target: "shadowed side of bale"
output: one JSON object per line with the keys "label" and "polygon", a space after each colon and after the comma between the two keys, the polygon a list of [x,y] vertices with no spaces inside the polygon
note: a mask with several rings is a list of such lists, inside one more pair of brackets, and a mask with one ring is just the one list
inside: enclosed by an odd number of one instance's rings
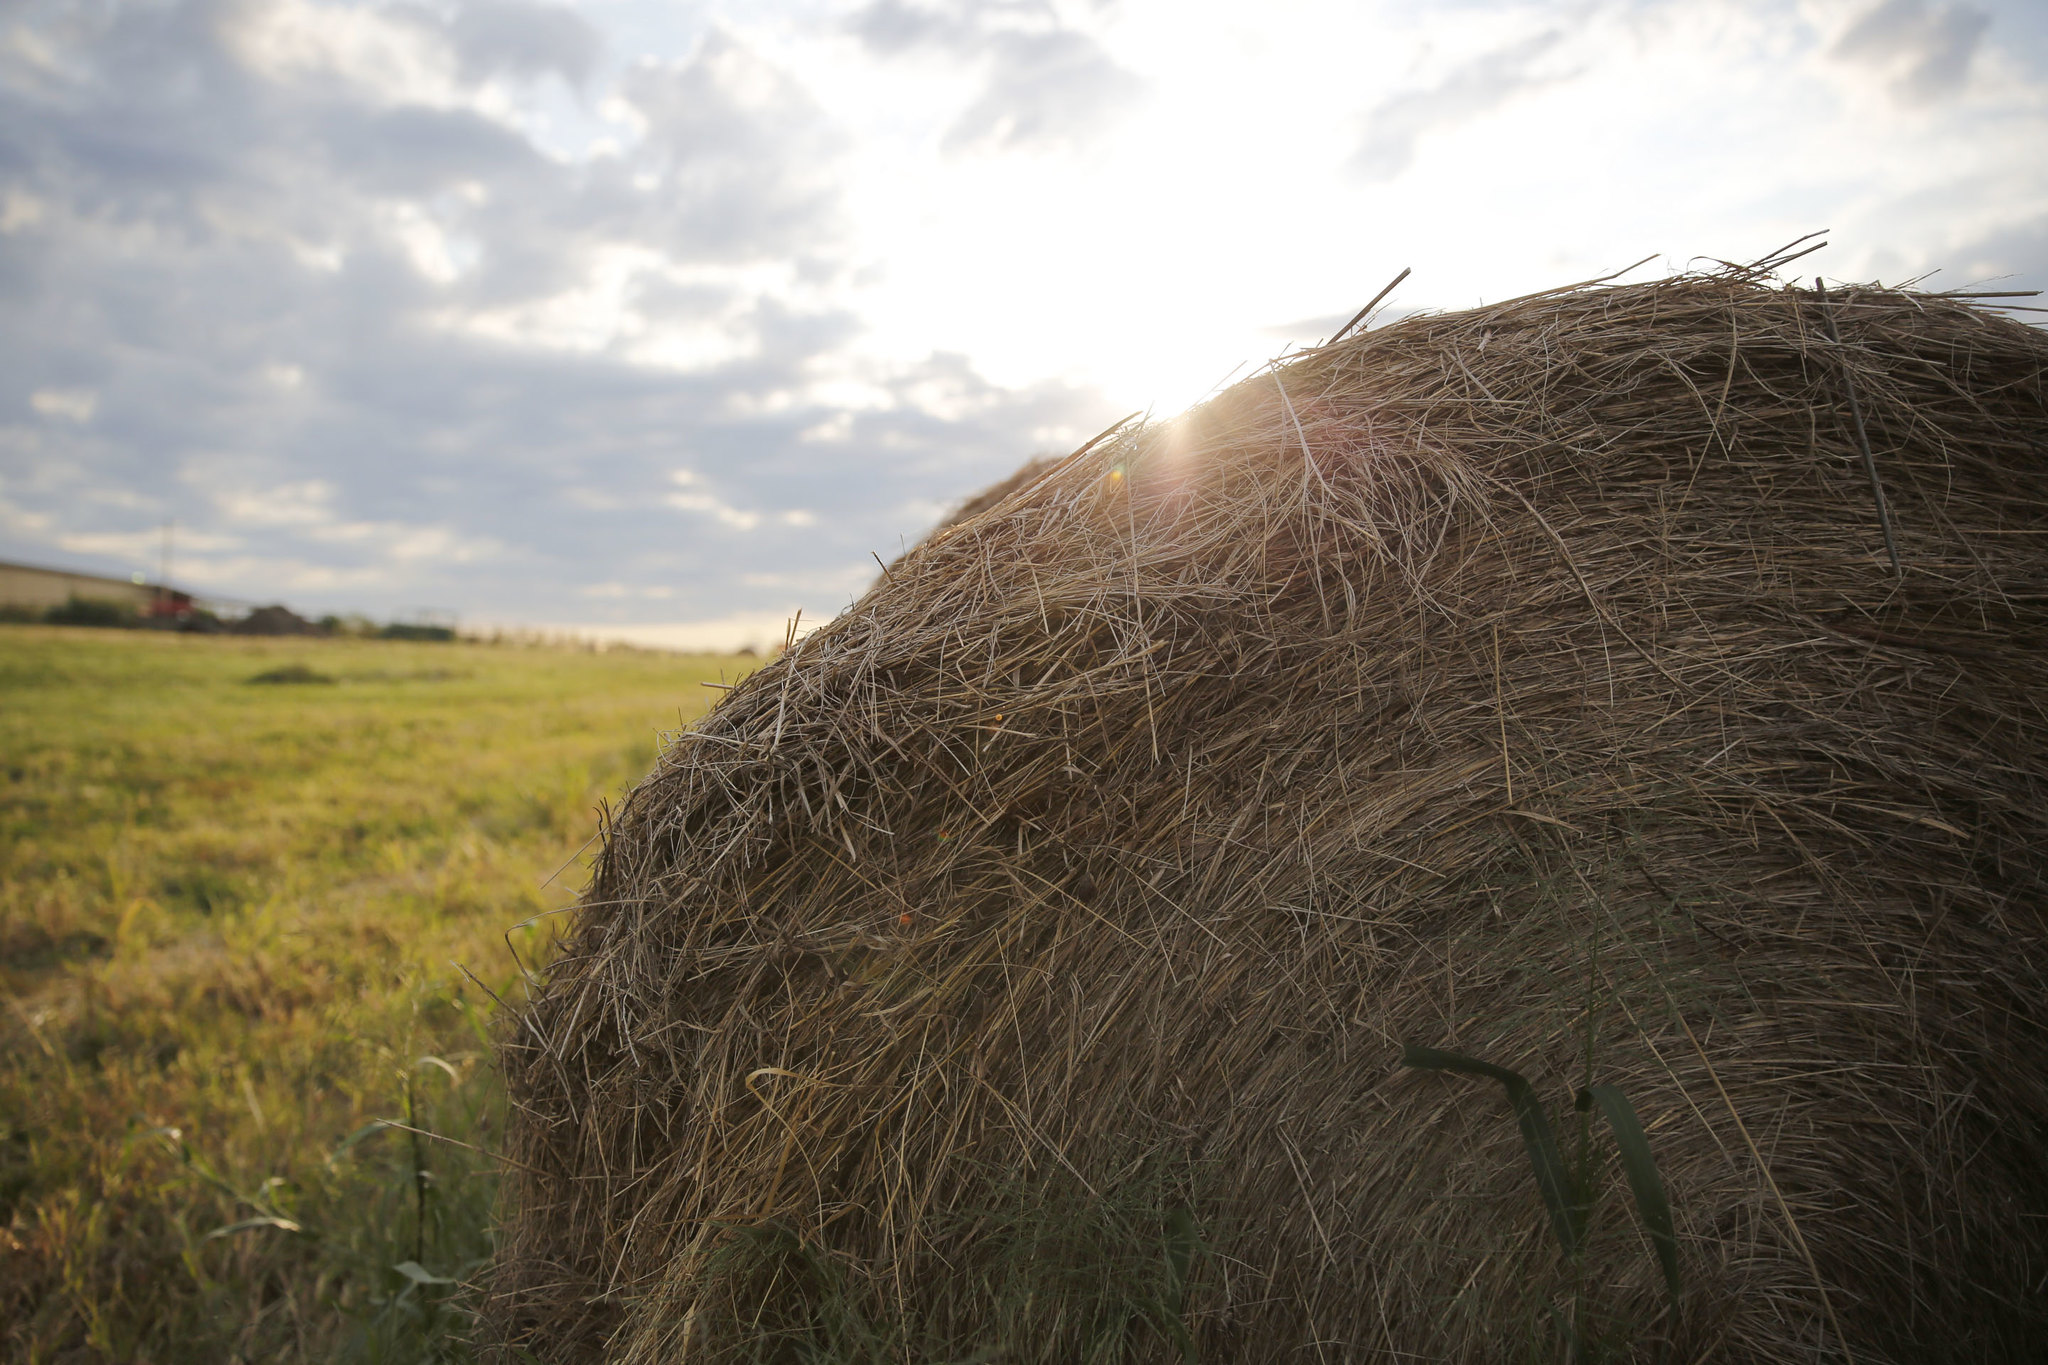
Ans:
{"label": "shadowed side of bale", "polygon": [[[919,547],[846,614],[739,687],[624,803],[574,930],[503,1054],[516,1103],[506,1227],[486,1333],[545,1359],[1179,1359],[1183,1329],[1204,1359],[1488,1359],[1554,1354],[1562,1321],[1638,1359],[2022,1360],[2048,1329],[2035,1289],[2048,1268],[2047,741],[2039,684],[2048,655],[2048,339],[1951,299],[1871,289],[1836,295],[1842,346],[1827,343],[1814,296],[1735,274],[1555,295],[1394,325],[1291,360],[1173,421],[1122,434]],[[1394,1065],[1402,1042],[1452,1048],[1526,1071],[1556,1107],[1586,1078],[1618,1084],[1641,1114],[1676,1215],[1685,1297],[1676,1314],[1610,1170],[1581,1264],[1560,1261],[1499,1091]],[[1845,370],[1864,400],[1906,571],[1895,581],[1840,397]]]}

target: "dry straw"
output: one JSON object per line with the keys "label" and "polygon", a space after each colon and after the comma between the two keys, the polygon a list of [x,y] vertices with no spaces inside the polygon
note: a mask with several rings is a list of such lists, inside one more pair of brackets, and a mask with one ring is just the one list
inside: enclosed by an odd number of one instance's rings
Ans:
{"label": "dry straw", "polygon": [[[1121,1360],[1271,1361],[1557,1359],[1561,1341],[1644,1361],[2023,1360],[2048,1340],[2048,380],[2048,336],[1962,298],[1865,286],[1816,292],[1769,282],[1775,262],[1640,285],[1576,288],[1446,316],[1418,316],[1289,358],[1173,421],[1128,425],[914,548],[847,612],[732,691],[616,812],[586,904],[502,1053],[515,1101],[505,1227],[484,1332],[509,1360]],[[1615,1084],[1639,1113],[1672,1207],[1685,1294],[1677,1314],[1611,1165],[1578,1264],[1560,1258],[1500,1088],[1398,1066],[1403,1044],[1454,1050],[1521,1071],[1554,1104],[1588,1079]],[[1896,577],[1844,396],[1852,379],[1898,546]]]}

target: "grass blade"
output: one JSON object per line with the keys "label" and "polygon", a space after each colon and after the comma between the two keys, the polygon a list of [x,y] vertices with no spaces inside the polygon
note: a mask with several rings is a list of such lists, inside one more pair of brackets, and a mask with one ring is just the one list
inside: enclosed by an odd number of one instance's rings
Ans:
{"label": "grass blade", "polygon": [[244,1231],[269,1228],[295,1233],[302,1233],[306,1230],[296,1221],[273,1215],[259,1215],[214,1229],[205,1234],[203,1241],[226,1237]]}
{"label": "grass blade", "polygon": [[1580,1250],[1580,1227],[1573,1211],[1582,1201],[1562,1161],[1546,1111],[1528,1080],[1513,1070],[1458,1053],[1409,1045],[1403,1049],[1402,1064],[1420,1069],[1454,1072],[1485,1077],[1501,1082],[1516,1113],[1530,1164],[1555,1234],[1568,1256],[1576,1257]]}
{"label": "grass blade", "polygon": [[1179,1347],[1186,1365],[1194,1365],[1197,1357],[1194,1343],[1185,1323],[1186,1301],[1194,1259],[1200,1245],[1200,1236],[1192,1211],[1185,1205],[1176,1205],[1166,1217],[1166,1235],[1169,1279],[1167,1301],[1163,1306],[1164,1325]]}
{"label": "grass blade", "polygon": [[1194,1258],[1200,1243],[1199,1233],[1192,1212],[1184,1205],[1176,1205],[1165,1219],[1169,1269],[1169,1293],[1178,1308],[1184,1301]]}
{"label": "grass blade", "polygon": [[374,1119],[348,1134],[327,1156],[327,1162],[331,1168],[336,1160],[347,1153],[355,1146],[367,1138],[391,1126],[381,1119]]}
{"label": "grass blade", "polygon": [[1674,1225],[1668,1198],[1638,1117],[1628,1098],[1615,1086],[1603,1084],[1591,1087],[1588,1094],[1607,1119],[1615,1137],[1621,1161],[1632,1190],[1643,1227],[1651,1239],[1676,1310],[1681,1290]]}

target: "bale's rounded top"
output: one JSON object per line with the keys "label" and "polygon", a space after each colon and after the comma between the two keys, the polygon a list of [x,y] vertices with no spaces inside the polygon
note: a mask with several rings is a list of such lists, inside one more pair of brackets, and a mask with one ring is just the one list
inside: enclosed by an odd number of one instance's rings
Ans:
{"label": "bale's rounded top", "polygon": [[[863,1328],[894,1357],[951,1358],[1000,1344],[1029,1359],[1158,1354],[1182,1329],[1216,1359],[1291,1360],[1309,1342],[1477,1360],[1548,1326],[1561,1280],[1513,1123],[1485,1091],[1396,1068],[1402,1043],[1455,1050],[1518,1069],[1554,1100],[1592,1075],[1631,1099],[1670,1191],[1690,1301],[1662,1318],[1664,1282],[1611,1199],[1597,1210],[1582,1269],[1609,1330],[1757,1359],[1896,1352],[1936,1331],[1996,1353],[2045,1329],[2013,1247],[2048,1256],[2048,1179],[2022,1136],[2048,1122],[2044,925],[2048,739],[2036,693],[2048,661],[2048,337],[1960,298],[1870,287],[1818,294],[1734,272],[1556,293],[1373,329],[1279,362],[1171,421],[1130,425],[1025,478],[903,556],[849,610],[740,684],[623,803],[576,925],[505,1049],[517,1169],[490,1330],[549,1359],[719,1357]],[[1160,1229],[1179,1217],[1212,1253],[1190,1261]],[[1953,1272],[1934,1284],[1890,1249],[1908,1243]]]}

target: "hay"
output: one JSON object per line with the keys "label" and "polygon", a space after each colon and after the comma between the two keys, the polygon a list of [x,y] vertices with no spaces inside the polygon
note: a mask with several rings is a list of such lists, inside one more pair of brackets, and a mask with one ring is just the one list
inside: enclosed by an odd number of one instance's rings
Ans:
{"label": "hay", "polygon": [[[1563,1323],[1641,1360],[2022,1360],[2048,1338],[2048,895],[2048,336],[1959,299],[1869,286],[1832,293],[1842,343],[1830,343],[1816,295],[1745,270],[1554,294],[1396,324],[1291,358],[1172,421],[1124,429],[910,553],[839,619],[739,686],[621,806],[573,930],[502,1053],[515,1100],[506,1222],[484,1332],[548,1362],[743,1359],[1179,1359],[1182,1324],[1205,1361],[1557,1359]],[[1561,1261],[1498,1086],[1396,1066],[1402,1043],[1454,1049],[1525,1071],[1559,1114],[1585,1076],[1617,1084],[1640,1112],[1675,1211],[1686,1298],[1677,1317],[1611,1164],[1582,1266]],[[1853,375],[1904,565],[1895,580],[1842,390]]]}

